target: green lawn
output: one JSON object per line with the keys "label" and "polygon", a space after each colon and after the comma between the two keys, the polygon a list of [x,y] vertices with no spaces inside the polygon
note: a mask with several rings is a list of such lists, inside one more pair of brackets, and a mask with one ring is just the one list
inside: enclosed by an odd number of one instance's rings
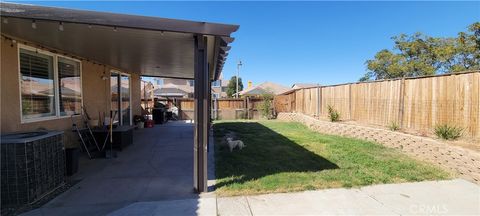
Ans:
{"label": "green lawn", "polygon": [[[216,122],[214,126],[217,187],[217,193],[222,196],[296,191],[340,187],[351,187],[375,184],[447,179],[452,177],[451,173],[433,165],[413,159],[396,150],[384,147],[376,143],[337,136],[325,135],[314,132],[299,123],[295,123],[275,121],[232,121],[228,122]],[[232,133],[248,146],[242,150],[230,153],[224,138],[227,133]]]}

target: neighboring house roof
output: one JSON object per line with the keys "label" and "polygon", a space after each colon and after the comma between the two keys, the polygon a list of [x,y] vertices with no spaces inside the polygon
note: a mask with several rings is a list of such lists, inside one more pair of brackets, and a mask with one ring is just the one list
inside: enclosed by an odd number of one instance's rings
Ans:
{"label": "neighboring house roof", "polygon": [[241,95],[259,95],[267,93],[271,93],[276,95],[290,90],[291,89],[287,87],[276,83],[270,82],[265,82],[261,84],[244,90],[238,93]]}
{"label": "neighboring house roof", "polygon": [[296,83],[292,85],[292,89],[296,89],[305,88],[315,87],[319,86],[319,84],[311,83]]}
{"label": "neighboring house roof", "polygon": [[38,80],[27,78],[23,78],[21,82],[22,87],[21,88],[22,94],[33,94],[33,95],[37,94],[42,91],[44,91],[50,89],[52,84],[49,82],[39,82]]}
{"label": "neighboring house roof", "polygon": [[176,88],[162,88],[154,90],[154,94],[157,95],[176,94],[174,95],[184,95],[188,94],[188,93],[180,89]]}
{"label": "neighboring house roof", "polygon": [[194,92],[193,87],[189,86],[187,82],[185,85],[180,85],[169,83],[163,85],[158,89],[165,88],[174,88],[179,89],[187,93],[192,93]]}
{"label": "neighboring house roof", "polygon": [[[64,97],[78,97],[80,96],[80,92],[66,87],[61,87],[60,91],[63,98]],[[53,89],[46,89],[48,90],[40,91],[39,93],[44,95],[53,96]]]}
{"label": "neighboring house roof", "polygon": [[156,89],[153,91],[155,96],[182,96],[188,95],[188,92],[184,91],[181,89],[174,87],[161,87],[163,88]]}

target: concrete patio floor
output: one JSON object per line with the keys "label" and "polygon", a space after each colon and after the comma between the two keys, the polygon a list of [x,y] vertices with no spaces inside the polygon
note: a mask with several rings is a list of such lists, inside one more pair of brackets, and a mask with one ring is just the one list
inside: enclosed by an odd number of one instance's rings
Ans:
{"label": "concrete patio floor", "polygon": [[137,202],[176,200],[191,200],[187,203],[183,203],[184,209],[197,210],[198,195],[193,192],[193,124],[178,121],[134,131],[134,145],[128,146],[118,153],[118,157],[114,159],[97,159],[91,160],[85,159],[80,161],[79,172],[72,177],[72,179],[81,181],[65,192],[38,209],[25,213],[25,215],[103,215]]}

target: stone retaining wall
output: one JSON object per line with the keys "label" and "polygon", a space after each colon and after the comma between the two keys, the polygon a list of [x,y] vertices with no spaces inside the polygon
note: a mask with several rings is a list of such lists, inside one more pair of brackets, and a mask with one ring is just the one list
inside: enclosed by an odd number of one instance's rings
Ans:
{"label": "stone retaining wall", "polygon": [[348,124],[343,123],[322,121],[306,115],[298,113],[278,113],[277,120],[300,122],[313,130],[325,134],[338,135],[376,142],[388,147],[396,148],[407,154],[415,157],[421,160],[427,161],[441,166],[456,172],[461,177],[474,182],[480,185],[480,153],[470,150],[440,142],[430,138],[415,136],[403,133],[388,130]]}

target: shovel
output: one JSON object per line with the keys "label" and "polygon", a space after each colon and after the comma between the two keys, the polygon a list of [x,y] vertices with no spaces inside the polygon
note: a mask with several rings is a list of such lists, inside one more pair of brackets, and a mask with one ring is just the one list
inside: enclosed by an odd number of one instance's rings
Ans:
{"label": "shovel", "polygon": [[110,145],[110,149],[105,151],[105,158],[109,159],[118,157],[117,156],[116,151],[113,150],[113,121],[115,118],[117,114],[117,111],[110,111],[110,125],[108,134],[109,136]]}

